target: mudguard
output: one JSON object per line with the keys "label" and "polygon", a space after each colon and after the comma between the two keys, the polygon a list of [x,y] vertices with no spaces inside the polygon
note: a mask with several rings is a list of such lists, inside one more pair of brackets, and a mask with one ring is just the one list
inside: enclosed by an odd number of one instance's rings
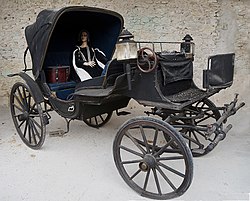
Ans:
{"label": "mudguard", "polygon": [[36,103],[42,103],[44,100],[43,94],[42,94],[41,90],[36,82],[27,74],[23,72],[19,72],[21,73],[12,74],[7,76],[11,77],[19,75],[23,80],[25,80],[26,83],[29,87],[31,91],[33,96],[34,96],[34,101],[35,99]]}

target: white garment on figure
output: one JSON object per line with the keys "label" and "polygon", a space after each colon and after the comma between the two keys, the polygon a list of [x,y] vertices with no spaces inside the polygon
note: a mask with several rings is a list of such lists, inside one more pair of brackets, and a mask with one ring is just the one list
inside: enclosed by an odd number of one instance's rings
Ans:
{"label": "white garment on figure", "polygon": [[[80,52],[80,48],[78,45],[77,48],[73,53],[73,62],[72,60],[73,66],[74,68],[81,81],[88,80],[88,79],[92,79],[92,78],[84,69],[77,67],[76,63],[75,62],[75,55],[76,51],[78,51],[79,50]],[[94,49],[95,50],[96,50],[105,56],[105,54],[97,48],[93,49],[94,54],[94,56],[96,60],[98,65],[103,69],[104,69],[105,65],[101,62],[95,57],[95,53]],[[87,61],[83,54],[82,55],[85,59]]]}
{"label": "white garment on figure", "polygon": [[73,53],[73,59],[72,63],[73,61],[73,66],[75,70],[81,81],[88,80],[86,79],[90,79],[92,78],[84,69],[80,68],[78,68],[75,62],[75,52],[79,49],[76,49]]}

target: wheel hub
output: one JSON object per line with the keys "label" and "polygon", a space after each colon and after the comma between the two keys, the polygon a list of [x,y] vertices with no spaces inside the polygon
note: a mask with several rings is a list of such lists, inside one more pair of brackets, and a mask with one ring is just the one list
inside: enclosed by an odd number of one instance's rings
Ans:
{"label": "wheel hub", "polygon": [[152,168],[154,168],[156,165],[156,160],[154,156],[150,154],[146,154],[143,159],[143,161],[139,163],[139,168],[143,171],[145,172]]}
{"label": "wheel hub", "polygon": [[18,115],[18,120],[21,121],[27,120],[29,117],[29,113],[25,111],[24,113]]}

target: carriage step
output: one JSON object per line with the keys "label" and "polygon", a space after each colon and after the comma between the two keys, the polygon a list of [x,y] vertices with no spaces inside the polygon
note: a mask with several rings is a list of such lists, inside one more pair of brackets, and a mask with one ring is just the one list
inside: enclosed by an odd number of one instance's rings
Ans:
{"label": "carriage step", "polygon": [[49,134],[50,137],[64,137],[66,134],[67,133],[63,130],[58,130],[54,131],[50,131]]}
{"label": "carriage step", "polygon": [[122,116],[127,115],[132,113],[125,111],[123,111],[119,112],[117,109],[116,112],[117,116]]}
{"label": "carriage step", "polygon": [[206,152],[205,151],[204,149],[200,149],[196,148],[198,149],[192,149],[192,153],[195,154],[202,155]]}

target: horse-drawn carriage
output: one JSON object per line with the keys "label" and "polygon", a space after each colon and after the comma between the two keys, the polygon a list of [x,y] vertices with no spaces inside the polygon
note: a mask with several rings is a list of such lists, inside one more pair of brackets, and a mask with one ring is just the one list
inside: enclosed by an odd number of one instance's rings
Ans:
{"label": "horse-drawn carriage", "polygon": [[[113,148],[114,161],[121,176],[130,187],[143,196],[155,199],[170,199],[181,195],[187,190],[191,183],[193,175],[193,166],[192,157],[205,155],[211,151],[219,142],[225,138],[227,132],[231,129],[232,125],[223,126],[229,116],[233,115],[244,103],[236,107],[237,95],[231,103],[221,107],[216,107],[209,97],[232,85],[234,65],[234,53],[210,56],[208,60],[208,68],[204,70],[203,89],[198,88],[193,81],[194,44],[191,37],[187,35],[182,42],[136,42],[132,40],[132,36],[123,26],[123,19],[121,15],[112,11],[96,8],[76,6],[72,7],[66,7],[59,10],[43,10],[37,17],[36,22],[25,29],[25,33],[32,62],[32,69],[25,67],[24,71],[10,76],[19,76],[26,82],[18,82],[13,85],[10,97],[10,105],[12,117],[18,133],[25,144],[33,149],[39,149],[44,143],[46,132],[46,127],[49,123],[51,117],[49,113],[54,110],[66,120],[68,132],[70,120],[82,120],[88,125],[94,127],[101,127],[109,121],[114,110],[118,116],[128,113],[120,110],[126,107],[132,98],[147,109],[145,116],[131,118],[120,127],[114,139]],[[78,33],[83,27],[90,32],[92,43],[104,52],[109,60],[105,75],[78,83],[75,79],[74,72],[71,62],[71,57]],[[177,50],[168,52],[165,48],[169,44],[178,46]],[[33,78],[25,72],[32,70]]]}

